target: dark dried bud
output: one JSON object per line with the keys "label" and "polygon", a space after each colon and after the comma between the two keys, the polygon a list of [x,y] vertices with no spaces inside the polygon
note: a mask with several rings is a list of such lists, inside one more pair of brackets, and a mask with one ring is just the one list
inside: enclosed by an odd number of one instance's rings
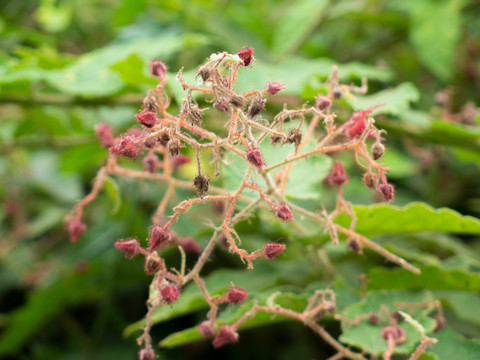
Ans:
{"label": "dark dried bud", "polygon": [[335,99],[340,99],[342,96],[343,95],[342,91],[340,87],[335,87],[333,90],[333,95]]}
{"label": "dark dried bud", "polygon": [[328,97],[321,94],[319,94],[315,99],[316,105],[319,110],[327,110],[327,111],[331,108],[332,104],[332,102]]}
{"label": "dark dried bud", "polygon": [[156,254],[158,253],[152,253],[146,257],[144,269],[146,274],[151,275],[155,274],[156,272],[162,268],[162,262],[161,258]]}
{"label": "dark dried bud", "polygon": [[260,150],[256,148],[252,148],[246,152],[246,159],[252,164],[258,168],[261,169],[266,165],[264,161],[261,153]]}
{"label": "dark dried bud", "polygon": [[213,347],[218,348],[230,343],[234,343],[239,341],[239,336],[237,332],[236,333],[236,329],[231,326],[227,325],[222,325],[219,332],[216,336],[213,341]]}
{"label": "dark dried bud", "polygon": [[270,143],[271,145],[275,145],[282,142],[286,139],[286,137],[278,134],[272,134],[270,139]]}
{"label": "dark dried bud", "polygon": [[150,69],[150,73],[154,76],[159,78],[163,78],[167,72],[168,68],[161,60],[156,59],[152,61],[151,61],[149,65]]}
{"label": "dark dried bud", "polygon": [[198,175],[193,179],[193,183],[195,188],[198,195],[198,196],[202,197],[208,192],[209,188],[209,177],[206,175]]}
{"label": "dark dried bud", "polygon": [[125,257],[128,258],[133,258],[140,253],[140,248],[141,248],[140,244],[137,240],[133,238],[129,238],[129,239],[122,240],[118,240],[114,245],[117,249],[124,253]]}
{"label": "dark dried bud", "polygon": [[168,132],[164,132],[159,136],[158,141],[161,145],[165,147],[167,145],[171,138],[169,133]]}
{"label": "dark dried bud", "polygon": [[180,238],[177,240],[178,244],[182,247],[185,252],[195,253],[199,253],[201,250],[201,248],[197,241],[192,237],[188,237]]}
{"label": "dark dried bud", "polygon": [[113,154],[122,156],[133,159],[137,158],[141,152],[141,145],[137,139],[129,135],[122,135],[119,142],[114,146],[109,149]]}
{"label": "dark dried bud", "polygon": [[114,139],[112,130],[111,126],[105,123],[100,123],[95,126],[95,131],[97,136],[101,142],[102,147],[107,148],[107,149],[114,145]]}
{"label": "dark dried bud", "polygon": [[285,244],[275,243],[266,243],[263,250],[265,258],[266,258],[270,260],[275,258],[286,249],[286,245]]}
{"label": "dark dried bud", "polygon": [[378,142],[375,142],[371,147],[371,152],[374,159],[375,160],[377,160],[383,156],[385,149],[384,145]]}
{"label": "dark dried bud", "polygon": [[273,96],[274,95],[280,91],[286,89],[285,84],[273,81],[271,82],[269,82],[266,87],[266,91],[271,95]]}
{"label": "dark dried bud", "polygon": [[179,150],[181,146],[181,145],[180,141],[176,139],[172,139],[168,144],[168,149],[172,157],[175,156],[177,156],[179,154]]}
{"label": "dark dried bud", "polygon": [[155,225],[150,228],[150,229],[148,241],[149,243],[149,249],[150,251],[155,250],[167,244],[171,239],[171,235],[169,229],[167,229],[159,225]]}
{"label": "dark dried bud", "polygon": [[231,288],[230,288],[225,296],[225,300],[227,303],[238,304],[247,300],[248,300],[248,295],[244,288],[237,287],[233,287]]}
{"label": "dark dried bud", "polygon": [[237,55],[243,60],[244,66],[249,66],[252,62],[254,59],[253,55],[254,51],[255,50],[251,47],[245,47],[247,48],[243,48],[237,52]]}
{"label": "dark dried bud", "polygon": [[260,96],[256,96],[258,97],[254,97],[250,104],[248,111],[248,117],[252,119],[259,114],[265,110],[265,106],[266,100],[261,98]]}
{"label": "dark dried bud", "polygon": [[160,294],[165,302],[169,304],[171,304],[177,301],[179,296],[180,296],[180,290],[176,285],[172,284],[163,284],[163,282],[160,286]]}
{"label": "dark dried bud", "polygon": [[79,238],[80,238],[87,229],[87,226],[82,221],[78,219],[74,219],[74,220],[69,221],[66,227],[70,237],[71,242],[77,242]]}
{"label": "dark dried bud", "polygon": [[201,77],[203,82],[205,82],[210,79],[211,75],[212,75],[212,71],[208,68],[204,66],[202,66],[199,70],[197,74],[197,76],[199,76]]}
{"label": "dark dried bud", "polygon": [[202,120],[203,114],[201,109],[200,111],[198,104],[196,103],[190,103],[186,112],[186,116],[192,123],[196,123],[198,124],[202,122]]}
{"label": "dark dried bud", "polygon": [[143,158],[143,165],[146,170],[150,173],[155,173],[157,169],[158,161],[158,157],[153,153],[149,153],[148,155]]}
{"label": "dark dried bud", "polygon": [[151,128],[157,124],[158,120],[155,113],[153,112],[147,111],[145,112],[137,113],[135,116],[138,122],[143,126],[148,127],[146,128]]}
{"label": "dark dried bud", "polygon": [[230,101],[231,102],[229,103],[238,108],[243,108],[245,105],[245,100],[242,96],[235,94],[231,97]]}
{"label": "dark dried bud", "polygon": [[331,186],[341,186],[347,182],[348,181],[348,177],[345,171],[345,169],[343,165],[340,161],[336,161],[333,168],[331,172],[326,179],[328,184]]}
{"label": "dark dried bud", "polygon": [[282,205],[278,205],[275,209],[275,215],[279,218],[285,221],[292,221],[294,218],[292,213],[291,210],[287,204],[280,204]]}
{"label": "dark dried bud", "polygon": [[294,143],[295,145],[295,149],[299,149],[298,148],[302,140],[302,132],[296,129],[290,129],[288,133],[286,141],[289,143]]}
{"label": "dark dried bud", "polygon": [[213,107],[228,114],[230,110],[230,107],[228,101],[224,98],[219,98],[213,103]]}
{"label": "dark dried bud", "polygon": [[347,242],[347,246],[353,253],[358,254],[362,254],[362,246],[360,242],[357,239],[353,238],[348,238]]}
{"label": "dark dried bud", "polygon": [[388,202],[393,201],[394,197],[394,186],[389,183],[381,183],[378,188],[380,192],[384,198],[386,202]]}
{"label": "dark dried bud", "polygon": [[406,341],[406,334],[405,330],[401,327],[397,325],[391,325],[389,326],[385,326],[382,330],[382,338],[387,341],[390,339],[394,340],[395,344],[400,345]]}
{"label": "dark dried bud", "polygon": [[158,136],[152,136],[148,135],[145,139],[144,141],[144,145],[145,147],[151,149],[149,148],[154,148],[159,142],[159,138],[161,138],[157,135]]}
{"label": "dark dried bud", "polygon": [[155,360],[157,357],[155,352],[151,347],[149,348],[145,348],[139,351],[138,358],[140,360]]}
{"label": "dark dried bud", "polygon": [[402,315],[399,311],[394,311],[392,315],[393,319],[394,319],[398,322],[402,322],[404,321],[404,317]]}
{"label": "dark dried bud", "polygon": [[205,320],[207,321],[204,321],[198,325],[199,331],[202,337],[202,338],[207,339],[213,337],[215,333],[216,329],[216,324],[214,323],[212,324],[210,320]]}
{"label": "dark dried bud", "polygon": [[158,104],[156,99],[153,95],[149,95],[145,97],[143,101],[143,107],[146,112],[151,112],[156,113],[158,109]]}
{"label": "dark dried bud", "polygon": [[436,326],[434,330],[432,331],[437,332],[438,332],[444,328],[446,324],[446,318],[439,314],[437,314],[432,317],[436,320]]}
{"label": "dark dried bud", "polygon": [[376,313],[371,313],[369,316],[368,320],[370,324],[374,325],[378,325],[380,319],[378,314]]}
{"label": "dark dried bud", "polygon": [[177,168],[181,166],[190,162],[191,162],[191,158],[180,153],[181,154],[179,154],[171,159],[172,163],[173,168]]}
{"label": "dark dried bud", "polygon": [[369,171],[364,174],[362,179],[364,184],[369,188],[374,188],[376,187],[377,179],[377,175],[374,173]]}

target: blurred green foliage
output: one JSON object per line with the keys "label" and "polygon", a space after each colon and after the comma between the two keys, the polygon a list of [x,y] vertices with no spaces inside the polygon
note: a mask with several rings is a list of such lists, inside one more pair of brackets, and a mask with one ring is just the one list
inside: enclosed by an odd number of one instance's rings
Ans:
{"label": "blurred green foliage", "polygon": [[[383,1],[379,0],[270,0],[215,1],[91,0],[3,0],[0,10],[0,196],[0,357],[8,359],[104,359],[135,358],[135,336],[144,316],[149,278],[144,274],[141,260],[127,261],[111,246],[119,237],[138,236],[143,242],[152,213],[166,185],[109,179],[99,198],[87,208],[88,231],[78,244],[69,243],[62,225],[63,216],[90,190],[92,178],[107,156],[94,136],[94,124],[108,122],[120,133],[132,125],[145,91],[156,83],[148,74],[149,60],[159,57],[170,66],[169,87],[174,110],[182,94],[173,74],[185,66],[185,79],[194,79],[196,68],[212,51],[235,51],[244,46],[254,46],[257,60],[252,68],[241,70],[239,89],[263,88],[269,80],[287,84],[283,96],[269,104],[269,116],[285,102],[296,106],[320,93],[333,64],[339,64],[342,81],[359,83],[361,76],[369,77],[369,95],[343,99],[335,110],[341,122],[354,110],[384,103],[376,112],[377,124],[388,131],[385,162],[392,170],[389,176],[396,185],[398,206],[368,205],[373,197],[354,174],[345,188],[346,198],[357,204],[358,230],[391,251],[423,268],[421,276],[386,267],[383,260],[368,250],[362,258],[349,253],[344,243],[334,248],[319,228],[314,236],[299,234],[295,228],[272,222],[266,214],[239,224],[238,230],[247,247],[257,248],[267,240],[288,241],[288,255],[273,263],[259,263],[251,273],[237,259],[218,249],[206,269],[207,285],[212,293],[223,293],[231,281],[246,288],[260,303],[279,290],[278,303],[299,310],[314,290],[329,286],[338,294],[338,311],[345,316],[362,315],[392,301],[439,298],[445,308],[448,326],[434,336],[441,341],[429,349],[430,359],[480,359],[480,256],[480,189],[480,116],[463,114],[462,106],[469,101],[480,104],[480,3],[466,0]],[[195,325],[205,317],[206,305],[193,286],[188,286],[176,306],[157,312],[152,336],[169,350],[160,350],[160,359],[218,357],[262,359],[327,358],[333,351],[300,325],[261,314],[244,324],[239,345],[214,352],[208,342],[191,342],[200,338]],[[306,162],[297,172],[302,187],[292,188],[288,195],[308,208],[311,198],[329,205],[334,194],[319,183],[328,170],[330,158],[317,158],[314,173]],[[384,350],[385,343],[379,342],[378,328],[367,324],[352,329],[328,316],[321,324],[347,344],[375,352]],[[215,211],[201,211],[185,217],[174,230],[205,243],[211,233],[199,224],[199,217],[219,218]],[[453,87],[450,109],[440,107],[434,95],[447,87]],[[226,309],[220,320],[229,323],[241,316],[249,304]],[[359,274],[368,274],[368,297],[362,300]],[[226,185],[234,178],[234,167],[227,168],[221,181]],[[342,157],[352,174],[360,173],[349,156]],[[166,251],[167,263],[178,264],[179,253]],[[421,313],[418,320],[431,331],[432,319]],[[187,166],[177,176],[190,180],[194,170]],[[222,125],[212,116],[211,126],[221,131]],[[411,341],[404,345],[406,352],[414,345]]]}

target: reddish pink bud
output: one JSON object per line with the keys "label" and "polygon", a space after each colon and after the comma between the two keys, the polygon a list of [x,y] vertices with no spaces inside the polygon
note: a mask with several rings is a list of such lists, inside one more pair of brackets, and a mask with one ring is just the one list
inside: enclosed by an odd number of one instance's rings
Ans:
{"label": "reddish pink bud", "polygon": [[275,209],[275,215],[279,218],[285,221],[292,221],[294,218],[292,213],[291,210],[287,204],[280,204],[282,205],[278,205]]}
{"label": "reddish pink bud", "polygon": [[158,157],[153,153],[149,153],[148,155],[143,158],[143,165],[146,170],[151,173],[155,173],[157,169],[158,162]]}
{"label": "reddish pink bud", "polygon": [[237,54],[243,61],[244,62],[244,66],[249,66],[252,62],[254,59],[253,55],[254,51],[255,50],[251,47],[245,47],[238,51]]}
{"label": "reddish pink bud", "polygon": [[71,242],[77,242],[78,240],[86,230],[87,228],[86,224],[84,224],[81,220],[77,219],[75,219],[70,221],[67,225],[67,230],[68,230]]}
{"label": "reddish pink bud", "polygon": [[148,128],[152,127],[156,124],[158,120],[155,113],[153,112],[147,111],[145,112],[137,113],[135,116],[138,122],[142,125]]}
{"label": "reddish pink bud", "polygon": [[213,341],[213,346],[216,348],[221,347],[227,344],[232,343],[238,342],[239,338],[239,336],[235,329],[231,326],[227,325],[222,325],[219,332]]}
{"label": "reddish pink bud", "polygon": [[384,105],[378,105],[362,111],[356,112],[352,115],[350,119],[346,122],[345,133],[350,140],[354,138],[359,137],[362,135],[366,128],[367,121],[367,117],[377,108]]}
{"label": "reddish pink bud", "polygon": [[405,330],[401,327],[397,325],[392,325],[388,326],[385,326],[382,330],[382,339],[387,340],[391,339],[395,341],[395,343],[399,345],[405,342],[406,338],[406,334]]}
{"label": "reddish pink bud", "polygon": [[149,65],[150,69],[150,73],[154,76],[159,78],[163,78],[168,69],[168,67],[160,60],[156,59],[151,61]]}
{"label": "reddish pink bud", "polygon": [[248,150],[246,154],[246,158],[247,160],[258,168],[261,169],[265,166],[266,166],[265,162],[263,160],[262,155],[259,149],[255,148],[253,148]]}
{"label": "reddish pink bud", "polygon": [[133,159],[137,158],[140,154],[141,150],[141,145],[138,140],[128,135],[122,135],[119,142],[114,146],[109,149],[113,154],[122,156]]}
{"label": "reddish pink bud", "polygon": [[345,171],[345,169],[343,165],[340,161],[336,161],[331,172],[326,179],[327,183],[331,186],[340,186],[344,184],[348,181],[348,177]]}
{"label": "reddish pink bud", "polygon": [[331,107],[332,106],[332,102],[328,97],[321,94],[319,94],[315,99],[316,105],[319,110],[329,110]]}
{"label": "reddish pink bud", "polygon": [[129,238],[129,239],[122,240],[118,240],[114,245],[117,249],[123,252],[126,258],[132,258],[139,254],[141,248],[140,244],[137,240],[133,238]]}
{"label": "reddish pink bud", "polygon": [[286,249],[286,245],[285,244],[275,243],[266,243],[264,247],[264,257],[270,260],[275,258]]}
{"label": "reddish pink bud", "polygon": [[159,225],[155,225],[150,228],[149,238],[148,239],[149,245],[149,249],[150,251],[155,250],[167,244],[171,239],[171,235],[168,229],[165,228]]}
{"label": "reddish pink bud", "polygon": [[245,301],[248,300],[248,295],[244,288],[237,287],[233,287],[231,288],[230,288],[225,297],[226,302],[234,304],[237,304]]}
{"label": "reddish pink bud", "polygon": [[172,284],[162,284],[160,288],[160,294],[165,302],[169,304],[171,304],[177,301],[179,296],[180,296],[180,290],[176,285]]}
{"label": "reddish pink bud", "polygon": [[273,96],[274,95],[280,91],[285,89],[286,88],[285,84],[273,81],[272,81],[268,83],[266,87],[266,90],[269,94]]}
{"label": "reddish pink bud", "polygon": [[199,324],[199,331],[201,335],[204,339],[207,339],[213,337],[215,333],[216,327],[216,325],[211,323],[211,321],[210,320],[206,320]]}
{"label": "reddish pink bud", "polygon": [[114,145],[114,139],[112,130],[111,126],[105,123],[100,123],[95,126],[95,129],[97,137],[101,140],[102,147],[107,148],[107,149]]}
{"label": "reddish pink bud", "polygon": [[171,158],[173,168],[177,168],[192,161],[191,158],[180,153],[178,155]]}
{"label": "reddish pink bud", "polygon": [[183,237],[185,238],[180,238],[177,240],[178,244],[182,247],[185,252],[195,253],[199,253],[201,250],[201,248],[197,241],[192,237]]}
{"label": "reddish pink bud", "polygon": [[155,360],[157,357],[155,352],[151,347],[149,348],[145,348],[139,351],[138,358],[140,360]]}
{"label": "reddish pink bud", "polygon": [[141,129],[137,127],[132,127],[127,130],[126,134],[134,138],[142,138],[143,134]]}
{"label": "reddish pink bud", "polygon": [[394,186],[389,183],[381,183],[378,188],[385,200],[386,201],[388,202],[393,201],[394,197]]}

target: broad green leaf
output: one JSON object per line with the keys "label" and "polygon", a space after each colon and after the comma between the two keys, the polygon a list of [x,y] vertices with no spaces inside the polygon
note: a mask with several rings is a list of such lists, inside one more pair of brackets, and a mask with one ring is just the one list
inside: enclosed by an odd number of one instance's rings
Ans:
{"label": "broad green leaf", "polygon": [[[350,325],[347,321],[342,321],[342,334],[339,340],[352,346],[358,347],[367,352],[373,354],[378,354],[384,352],[387,347],[387,342],[382,339],[382,327],[390,324],[387,314],[381,311],[383,306],[387,307],[390,312],[398,310],[406,311],[407,309],[395,306],[395,302],[412,303],[420,303],[433,301],[434,299],[431,293],[423,291],[419,292],[405,291],[369,291],[367,297],[359,302],[351,305],[343,311],[342,315],[351,320],[359,316],[364,316],[374,312],[379,315],[380,321],[378,325],[369,324],[368,319],[363,320],[357,325]],[[421,334],[408,323],[404,321],[400,324],[405,331],[407,340],[404,344],[395,347],[395,353],[412,353],[416,345],[421,339]],[[428,312],[423,308],[409,309],[409,314],[422,325],[427,333],[432,331],[436,325],[436,321],[428,316]]]}
{"label": "broad green leaf", "polygon": [[120,208],[122,201],[120,188],[117,182],[112,178],[107,176],[105,179],[104,183],[104,187],[107,192],[112,199],[114,203],[114,208],[113,206],[112,212],[113,214],[117,213]]}
{"label": "broad green leaf", "polygon": [[464,0],[435,1],[436,0],[414,1],[415,0],[406,2],[411,13],[412,13],[410,39],[418,54],[420,59],[427,68],[443,81],[447,81],[451,79],[454,67],[453,62],[455,58],[457,44],[460,39],[462,28],[462,14],[460,10],[465,2]]}
{"label": "broad green leaf", "polygon": [[[435,209],[424,203],[415,202],[403,207],[398,207],[386,204],[379,204],[367,206],[354,206],[355,212],[358,218],[356,229],[359,233],[370,235],[385,233],[406,233],[420,231],[442,231],[455,233],[474,234],[480,234],[480,220],[470,216],[464,216],[453,210],[446,208]],[[337,218],[337,223],[345,225],[350,221],[343,215]]]}
{"label": "broad green leaf", "polygon": [[459,269],[444,269],[432,266],[420,267],[421,274],[414,274],[403,268],[388,269],[380,268],[375,268],[370,271],[368,275],[368,288],[372,290],[383,289],[420,289],[443,290],[455,290],[480,291],[480,274],[474,273]]}
{"label": "broad green leaf", "polygon": [[277,17],[275,29],[273,33],[272,48],[272,52],[275,58],[279,58],[286,54],[294,51],[298,49],[309,34],[320,22],[323,16],[325,10],[330,1],[326,0],[301,0],[299,1],[292,1],[286,6],[284,6],[282,14]]}
{"label": "broad green leaf", "polygon": [[476,291],[435,291],[435,296],[440,299],[445,300],[448,306],[460,319],[474,323],[480,326],[480,294]]}
{"label": "broad green leaf", "polygon": [[149,75],[147,70],[149,65],[135,53],[127,57],[125,60],[118,62],[111,66],[111,69],[117,72],[126,85],[135,87],[139,87],[141,85],[149,84],[149,87],[154,87],[158,83],[158,79],[155,78]]}
{"label": "broad green leaf", "polygon": [[468,339],[454,332],[448,327],[433,335],[439,341],[427,351],[437,354],[440,359],[453,359],[472,360],[476,360],[480,358],[480,342],[476,339]]}
{"label": "broad green leaf", "polygon": [[379,114],[401,115],[402,111],[407,110],[412,102],[417,102],[420,98],[420,94],[417,88],[411,83],[403,83],[394,88],[380,91],[372,95],[365,96],[359,95],[346,99],[355,110],[363,110],[378,105],[383,105],[372,112],[372,116]]}

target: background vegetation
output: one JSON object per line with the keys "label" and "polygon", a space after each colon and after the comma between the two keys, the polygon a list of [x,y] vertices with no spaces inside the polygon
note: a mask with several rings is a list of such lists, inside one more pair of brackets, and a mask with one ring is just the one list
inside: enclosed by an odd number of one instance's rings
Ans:
{"label": "background vegetation", "polygon": [[[369,298],[390,301],[441,298],[449,325],[435,336],[440,341],[425,359],[480,359],[480,283],[480,220],[462,215],[480,217],[480,118],[476,111],[480,98],[480,2],[463,0],[384,1],[374,0],[227,1],[79,0],[3,0],[0,12],[0,194],[3,205],[0,210],[0,357],[24,359],[104,359],[135,358],[137,321],[143,318],[150,279],[144,274],[142,261],[127,261],[112,247],[117,238],[135,235],[144,240],[151,215],[164,188],[156,184],[113,181],[86,213],[88,231],[78,244],[70,244],[61,221],[76,202],[89,191],[93,177],[107,157],[95,136],[93,126],[104,121],[120,132],[132,126],[145,91],[157,82],[148,76],[148,62],[157,57],[169,64],[172,107],[176,106],[181,92],[173,76],[183,65],[188,78],[212,51],[235,51],[244,46],[254,46],[257,60],[252,69],[244,69],[240,89],[261,88],[272,79],[287,84],[282,96],[269,105],[269,111],[278,111],[285,101],[294,106],[313,99],[336,63],[345,82],[358,82],[363,75],[369,77],[370,95],[343,100],[337,110],[343,120],[354,110],[384,102],[384,114],[375,118],[380,127],[388,131],[385,162],[392,170],[389,177],[396,186],[398,206],[421,202],[404,208],[360,206],[377,200],[361,183],[358,168],[351,166],[352,177],[345,189],[346,198],[358,205],[359,231],[423,269],[416,278],[385,263],[383,259],[368,251],[363,257],[349,253],[344,245],[334,248],[320,229],[314,236],[303,237],[260,218],[240,226],[241,236],[255,249],[267,239],[287,241],[288,255],[272,263],[258,264],[254,273],[247,272],[237,259],[219,248],[208,270],[207,285],[221,292],[231,279],[260,298],[279,290],[292,292],[293,307],[304,292],[329,284],[339,295],[338,309],[349,315],[361,310],[361,274],[367,274]],[[268,326],[269,317],[262,326],[241,332],[241,344],[213,352],[210,342],[191,342],[185,333],[165,339],[160,359],[219,357],[263,359],[327,358],[333,351],[300,324],[280,323]],[[178,305],[159,314],[152,335],[157,342],[175,332],[194,326],[204,317],[205,304],[190,289]],[[181,226],[181,235],[192,235],[202,243],[209,237],[194,215]],[[371,332],[349,333],[344,329],[342,341],[374,350],[368,337]],[[317,182],[303,191],[329,205],[334,194]],[[341,334],[340,324],[328,317],[323,323],[333,335]],[[179,175],[191,180],[195,167],[186,166]],[[178,261],[178,253],[164,254],[170,262]],[[237,316],[230,308],[224,316]],[[454,209],[437,211],[428,206]],[[343,161],[354,165],[347,155]]]}

